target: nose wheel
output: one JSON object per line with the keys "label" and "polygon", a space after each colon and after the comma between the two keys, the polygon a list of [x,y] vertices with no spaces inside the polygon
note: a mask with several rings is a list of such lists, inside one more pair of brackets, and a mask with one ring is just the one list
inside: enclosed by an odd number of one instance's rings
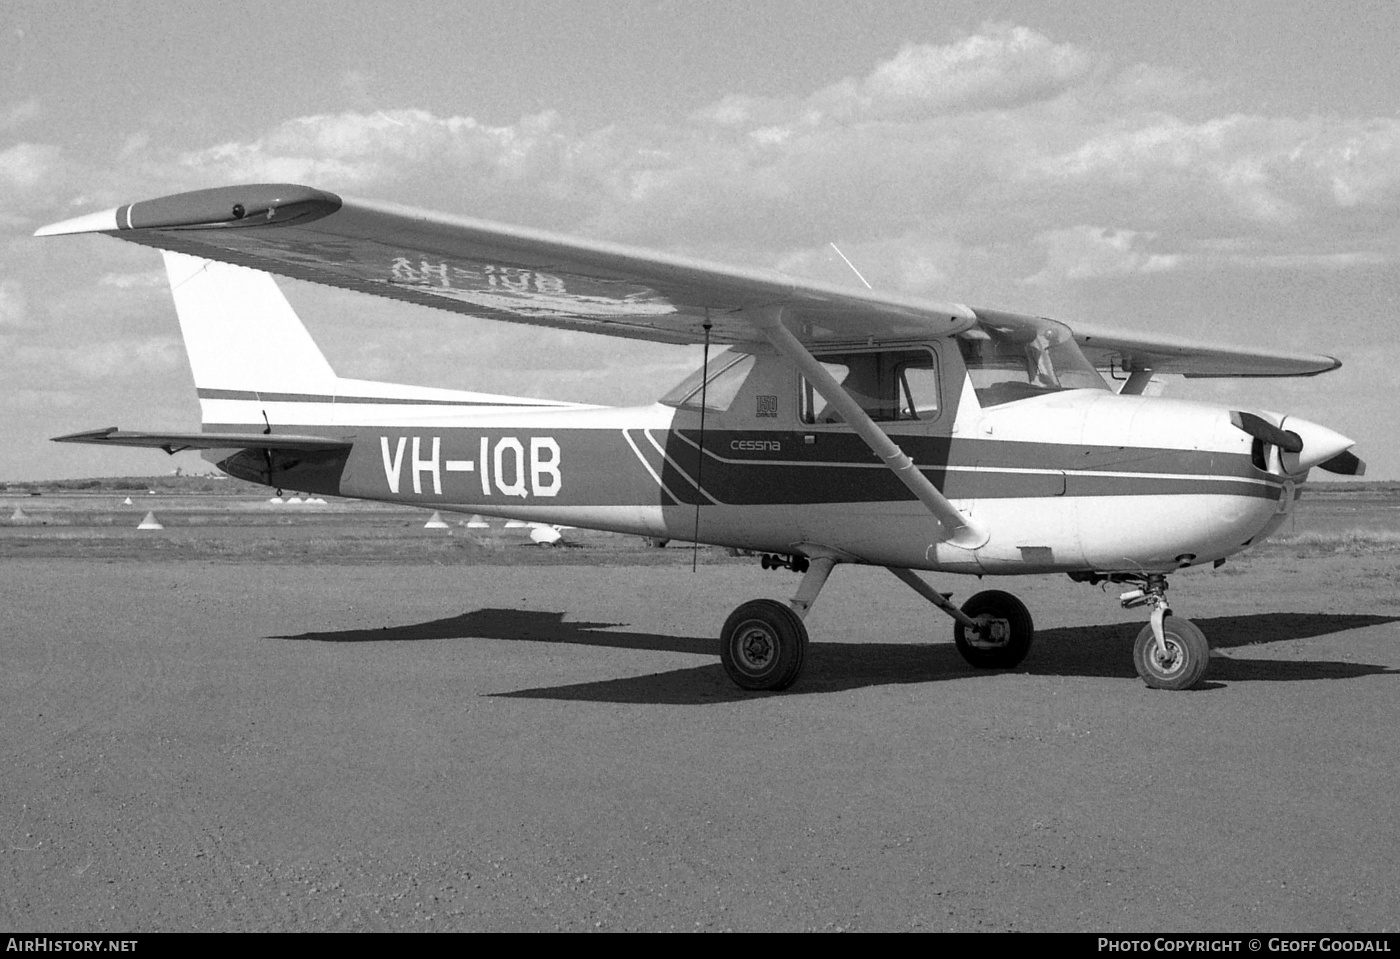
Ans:
{"label": "nose wheel", "polygon": [[1190,689],[1202,681],[1208,668],[1210,651],[1208,642],[1201,630],[1188,620],[1173,616],[1166,618],[1161,628],[1163,635],[1159,643],[1152,624],[1145,625],[1137,636],[1134,646],[1134,666],[1145,684],[1152,688],[1172,690]]}
{"label": "nose wheel", "polygon": [[1192,689],[1203,680],[1209,665],[1210,650],[1208,642],[1201,630],[1188,620],[1173,616],[1165,596],[1167,585],[1165,576],[1156,573],[1142,581],[1142,588],[1124,593],[1120,598],[1123,608],[1151,607],[1150,621],[1139,633],[1134,644],[1134,665],[1141,679],[1151,688],[1171,690]]}

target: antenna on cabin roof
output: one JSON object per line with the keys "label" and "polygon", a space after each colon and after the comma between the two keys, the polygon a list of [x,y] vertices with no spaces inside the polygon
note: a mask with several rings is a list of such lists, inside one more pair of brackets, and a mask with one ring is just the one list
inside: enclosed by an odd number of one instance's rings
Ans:
{"label": "antenna on cabin roof", "polygon": [[871,285],[854,265],[835,244],[834,242],[830,242],[830,246],[867,288],[873,290]]}

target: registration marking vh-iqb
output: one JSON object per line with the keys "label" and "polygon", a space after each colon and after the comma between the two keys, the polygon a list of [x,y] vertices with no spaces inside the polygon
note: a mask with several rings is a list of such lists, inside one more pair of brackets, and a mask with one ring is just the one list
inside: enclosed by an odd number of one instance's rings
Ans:
{"label": "registration marking vh-iqb", "polygon": [[[551,437],[528,437],[524,442],[515,436],[505,436],[493,442],[484,436],[479,439],[477,459],[444,459],[442,437],[437,435],[426,438],[415,434],[411,439],[411,455],[408,468],[414,494],[423,495],[425,474],[431,478],[431,493],[437,496],[443,495],[443,473],[477,473],[482,496],[500,495],[521,498],[558,496],[562,486],[559,444]],[[399,435],[392,449],[390,436],[380,436],[383,465],[388,492],[393,496],[400,493],[406,447],[410,442],[410,437]]]}

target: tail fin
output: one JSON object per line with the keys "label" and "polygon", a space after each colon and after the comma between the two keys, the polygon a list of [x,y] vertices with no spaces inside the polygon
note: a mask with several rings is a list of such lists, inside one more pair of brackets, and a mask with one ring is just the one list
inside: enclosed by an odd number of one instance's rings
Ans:
{"label": "tail fin", "polygon": [[392,422],[402,424],[429,419],[438,423],[449,408],[478,412],[573,407],[579,404],[338,377],[270,275],[239,266],[163,251],[184,342],[200,401],[203,428],[207,432],[266,432]]}
{"label": "tail fin", "polygon": [[241,394],[318,394],[332,397],[336,392],[336,374],[270,275],[246,268],[166,251],[162,252],[194,380],[202,398],[235,391]]}

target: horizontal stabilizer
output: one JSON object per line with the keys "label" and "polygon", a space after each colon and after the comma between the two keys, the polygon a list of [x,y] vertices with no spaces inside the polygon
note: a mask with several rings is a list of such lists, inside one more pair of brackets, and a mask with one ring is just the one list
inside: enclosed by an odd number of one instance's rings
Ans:
{"label": "horizontal stabilizer", "polygon": [[192,432],[186,433],[154,433],[120,430],[114,426],[106,429],[78,433],[52,438],[56,442],[163,449],[170,454],[190,450],[242,448],[246,449],[297,450],[305,451],[349,449],[353,444],[352,439],[320,436],[289,434]]}

